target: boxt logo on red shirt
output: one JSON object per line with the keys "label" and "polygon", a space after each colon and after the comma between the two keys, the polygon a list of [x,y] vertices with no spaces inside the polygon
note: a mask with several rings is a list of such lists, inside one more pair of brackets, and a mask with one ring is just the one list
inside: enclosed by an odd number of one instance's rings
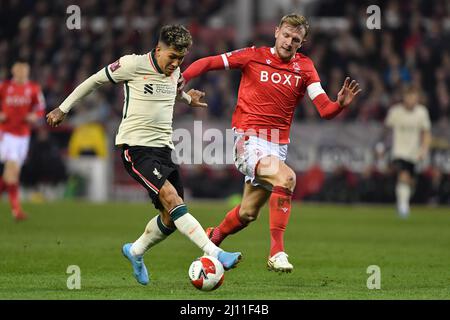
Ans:
{"label": "boxt logo on red shirt", "polygon": [[260,71],[260,81],[262,82],[266,82],[270,81],[275,84],[279,84],[291,86],[298,87],[300,83],[301,76],[289,74],[279,73],[278,72]]}

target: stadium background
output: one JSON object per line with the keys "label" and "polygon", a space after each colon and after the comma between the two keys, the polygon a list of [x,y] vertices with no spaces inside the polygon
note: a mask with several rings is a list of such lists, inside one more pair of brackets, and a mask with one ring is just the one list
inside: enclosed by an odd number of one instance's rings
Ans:
{"label": "stadium background", "polygon": [[[66,27],[68,1],[2,1],[0,45],[0,80],[9,77],[10,66],[17,56],[30,60],[33,79],[42,86],[47,103],[47,111],[59,105],[75,86],[105,65],[125,54],[149,52],[155,45],[160,26],[169,23],[183,23],[193,33],[194,45],[185,60],[182,70],[191,62],[201,57],[225,52],[250,45],[273,45],[273,30],[282,15],[295,10],[304,13],[310,21],[311,33],[301,51],[313,59],[327,93],[334,99],[345,76],[354,77],[364,90],[353,106],[330,122],[321,119],[310,100],[305,98],[296,110],[288,161],[296,171],[299,180],[295,199],[337,202],[394,202],[395,178],[388,161],[388,150],[381,158],[374,147],[381,136],[382,124],[389,107],[400,100],[401,87],[405,84],[413,84],[423,91],[423,102],[428,108],[433,124],[432,154],[426,163],[421,164],[417,187],[413,202],[450,204],[450,131],[449,127],[450,101],[449,4],[445,1],[288,1],[193,1],[76,1],[81,10],[81,30],[70,30]],[[122,115],[123,93],[121,86],[105,86],[78,105],[62,128],[50,129],[43,124],[35,131],[28,160],[22,173],[23,193],[26,198],[47,200],[82,196],[94,201],[105,201],[113,199],[145,199],[145,192],[126,175],[113,144],[115,133]],[[189,86],[207,92],[208,110],[194,110],[183,104],[176,105],[174,119],[176,128],[191,128],[193,120],[203,120],[203,127],[224,130],[229,127],[235,104],[240,75],[238,71],[226,72],[213,72],[193,81]],[[202,165],[182,166],[188,198],[225,198],[241,191],[243,178],[232,165]],[[369,30],[365,24],[369,14],[365,11],[370,4],[379,4],[382,9],[380,30]],[[205,179],[209,181],[207,185],[198,182]]]}
{"label": "stadium background", "polygon": [[[250,45],[273,45],[273,29],[282,15],[295,11],[305,13],[311,24],[311,35],[301,51],[311,56],[320,74],[324,88],[333,100],[346,74],[358,80],[364,91],[351,108],[332,121],[321,120],[313,106],[306,98],[297,109],[288,159],[298,174],[296,201],[286,233],[286,249],[296,270],[287,277],[265,271],[270,237],[267,206],[263,209],[259,221],[224,242],[224,250],[242,250],[245,259],[237,269],[227,273],[223,287],[209,294],[195,290],[187,280],[188,265],[201,253],[178,232],[151,250],[145,258],[153,281],[148,287],[137,286],[128,263],[119,253],[123,243],[135,240],[151,216],[156,213],[140,186],[127,177],[112,141],[122,115],[123,91],[121,86],[106,85],[75,107],[64,126],[52,129],[43,123],[35,129],[29,157],[22,173],[24,208],[30,216],[26,222],[15,223],[11,217],[6,195],[0,206],[0,299],[449,299],[450,232],[449,197],[450,193],[449,108],[450,62],[449,49],[450,9],[448,1],[293,1],[287,0],[237,1],[191,0],[175,1],[62,1],[0,0],[0,79],[8,78],[11,65],[17,57],[27,58],[31,64],[32,78],[42,86],[47,102],[47,111],[59,105],[78,83],[125,53],[146,53],[155,45],[159,27],[167,23],[184,23],[194,35],[194,45],[182,68],[197,58]],[[403,83],[413,83],[423,89],[425,102],[433,121],[432,159],[422,165],[410,219],[402,220],[396,216],[394,202],[394,178],[386,158],[377,156],[375,148],[388,107],[400,99],[399,92]],[[190,210],[205,227],[217,224],[238,199],[243,179],[233,166],[207,165],[182,165]],[[229,126],[238,88],[239,72],[210,72],[189,85],[206,91],[209,109],[193,110],[183,104],[175,107],[175,127],[192,129],[194,121],[202,120],[203,128],[217,128],[223,132]],[[367,6],[376,3],[381,7],[381,30],[366,29]],[[81,30],[68,30],[66,8],[74,3],[81,8]],[[69,290],[67,268],[73,264],[81,268],[81,290]],[[373,264],[381,268],[381,290],[369,290],[367,268]]]}

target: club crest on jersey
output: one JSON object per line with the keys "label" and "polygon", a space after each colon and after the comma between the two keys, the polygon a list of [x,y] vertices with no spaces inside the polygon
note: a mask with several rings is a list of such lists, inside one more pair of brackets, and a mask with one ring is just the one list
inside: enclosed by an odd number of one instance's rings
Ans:
{"label": "club crest on jersey", "polygon": [[266,63],[270,65],[272,61],[270,59],[266,59]]}
{"label": "club crest on jersey", "polygon": [[109,69],[110,67],[111,72],[113,72],[120,68],[121,67],[120,62],[120,60],[118,60],[110,64]]}
{"label": "club crest on jersey", "polygon": [[153,174],[159,179],[163,178],[162,177],[161,173],[155,168],[154,169]]}
{"label": "club crest on jersey", "polygon": [[293,66],[294,71],[298,73],[299,71],[300,73],[300,67],[298,63],[296,61],[295,63],[294,61]]}

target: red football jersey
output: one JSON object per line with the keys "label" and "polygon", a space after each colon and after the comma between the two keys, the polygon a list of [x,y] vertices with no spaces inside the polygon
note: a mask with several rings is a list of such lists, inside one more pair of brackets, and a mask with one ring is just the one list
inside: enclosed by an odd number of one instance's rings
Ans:
{"label": "red football jersey", "polygon": [[39,85],[33,82],[29,81],[24,84],[19,84],[11,80],[0,83],[0,111],[6,115],[6,120],[0,123],[0,130],[6,132],[20,136],[25,136],[30,135],[31,131],[30,124],[25,119],[28,114],[34,112],[39,116],[43,116],[45,109],[45,100]]}
{"label": "red football jersey", "polygon": [[267,131],[267,139],[275,141],[276,137],[270,134],[270,129],[279,129],[279,143],[289,143],[289,134],[295,108],[303,97],[309,85],[321,81],[311,59],[302,54],[298,53],[288,62],[282,61],[276,54],[274,48],[266,47],[257,48],[251,47],[230,52],[222,55],[225,68],[240,68],[242,73],[236,108],[232,120],[232,126],[238,129],[246,130],[253,129],[263,137]]}

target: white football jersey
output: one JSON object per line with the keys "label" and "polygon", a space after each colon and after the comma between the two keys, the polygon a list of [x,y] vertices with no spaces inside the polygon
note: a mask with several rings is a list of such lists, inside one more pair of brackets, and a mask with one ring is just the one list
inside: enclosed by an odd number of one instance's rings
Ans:
{"label": "white football jersey", "polygon": [[176,69],[170,76],[166,76],[159,67],[154,56],[154,50],[144,55],[126,55],[102,69],[77,86],[71,94],[58,106],[61,111],[68,113],[75,104],[102,85],[109,82],[115,83],[123,83],[124,91],[124,101],[122,119],[116,137],[116,145],[127,144],[131,146],[167,147],[174,148],[172,140],[172,130],[173,110],[176,98],[190,105],[191,97],[183,92],[177,97],[177,82],[180,76],[180,68]]}
{"label": "white football jersey", "polygon": [[173,149],[172,132],[173,109],[177,92],[177,81],[180,76],[180,69],[178,68],[173,72],[171,76],[167,76],[162,72],[157,64],[152,52],[144,55],[126,55],[106,67],[102,71],[109,80],[114,83],[123,82],[124,90],[124,102],[122,118],[116,138],[116,145],[127,144],[131,146],[143,146],[160,147],[167,146]]}
{"label": "white football jersey", "polygon": [[426,107],[422,105],[417,105],[411,110],[406,109],[403,105],[398,104],[391,107],[385,121],[385,125],[393,129],[392,159],[401,159],[409,161],[413,163],[417,162],[422,139],[422,132],[430,130],[431,124],[428,111]]}

